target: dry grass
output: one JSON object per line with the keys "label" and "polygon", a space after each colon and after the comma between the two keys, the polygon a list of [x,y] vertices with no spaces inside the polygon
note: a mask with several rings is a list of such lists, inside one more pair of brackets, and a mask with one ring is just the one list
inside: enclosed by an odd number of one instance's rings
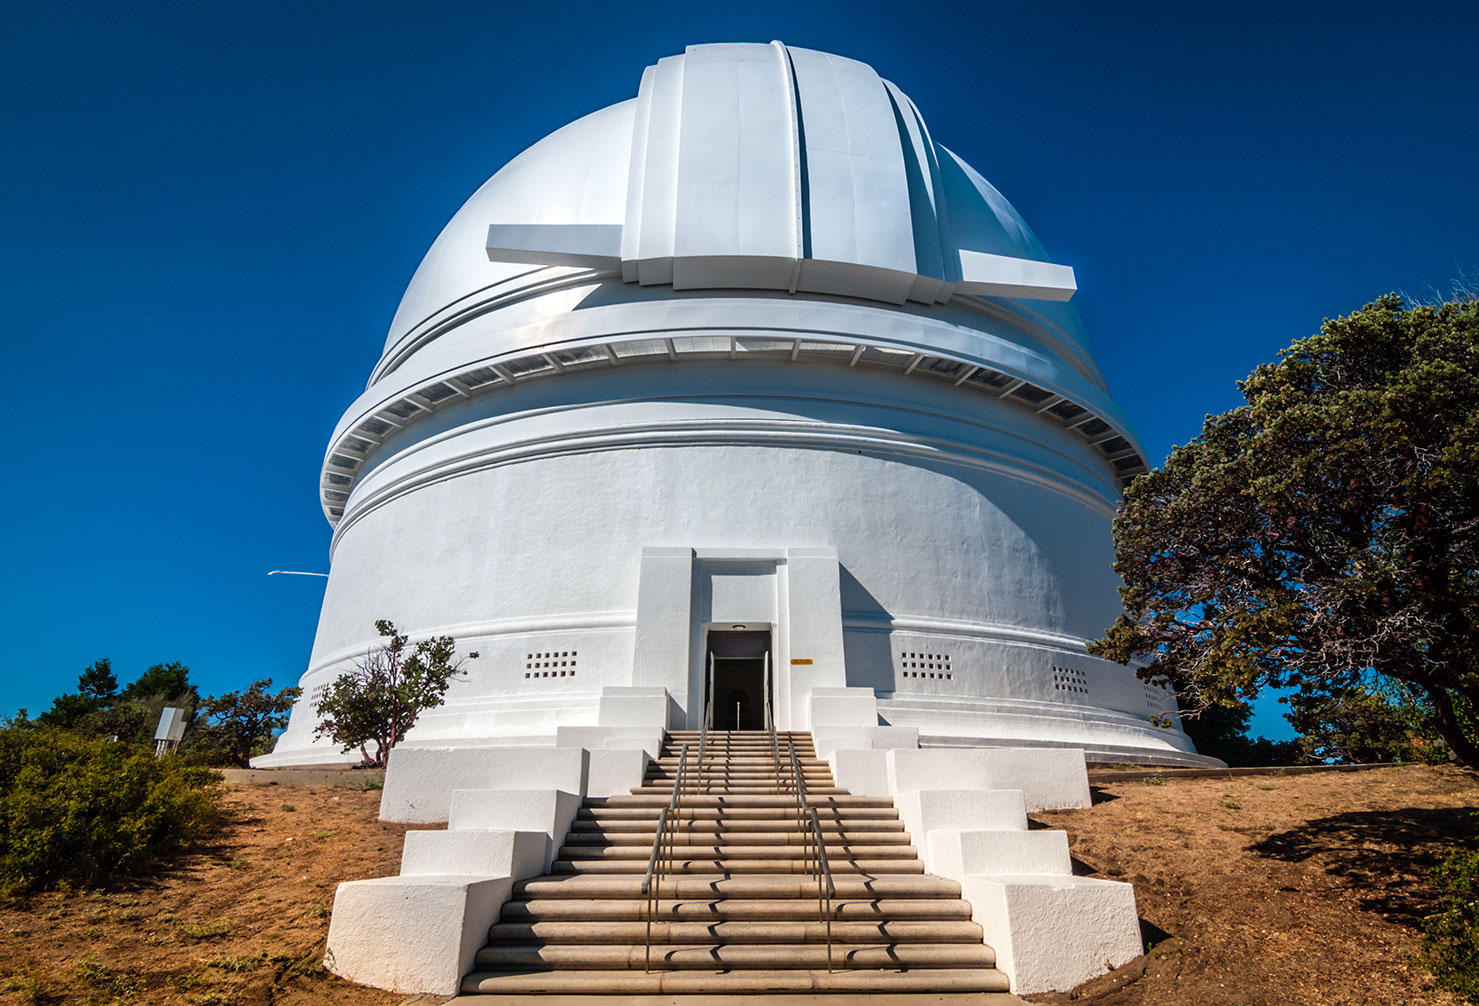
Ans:
{"label": "dry grass", "polygon": [[405,828],[377,821],[379,793],[327,787],[295,788],[241,786],[228,789],[222,825],[215,834],[150,877],[95,891],[44,894],[0,903],[0,1003],[30,1004],[245,1006],[332,1004],[339,1006],[389,1006],[406,997],[358,987],[331,977],[320,967],[335,887],[342,880],[386,875],[397,871]]}
{"label": "dry grass", "polygon": [[1171,779],[1106,784],[1098,789],[1092,809],[1033,815],[1039,824],[1067,830],[1079,872],[1134,883],[1149,954],[1068,994],[1032,997],[1042,1003],[1082,1002],[1096,1006],[1220,1006],[1224,1004],[1340,1006],[1373,1003],[1456,1006],[1462,1001],[1437,987],[1412,958],[1418,947],[1421,921],[1433,906],[1434,892],[1427,875],[1446,846],[1479,844],[1479,774],[1449,767],[1408,766],[1349,773],[1204,779]]}
{"label": "dry grass", "polygon": [[[1096,1006],[1265,1006],[1381,1003],[1456,1006],[1460,1000],[1436,987],[1410,960],[1434,896],[1426,873],[1445,845],[1479,844],[1479,775],[1450,768],[1406,767],[1345,774],[1193,780],[1169,778],[1103,785],[1092,809],[1035,815],[1036,824],[1068,830],[1080,872],[1133,882],[1151,953],[1069,994],[1033,997],[1044,1004],[1079,1001]],[[377,821],[379,794],[338,788],[231,787],[222,829],[153,877],[100,891],[41,895],[0,904],[0,1003],[117,1006],[176,1003],[197,1006],[392,1006],[405,997],[350,985],[326,974],[321,965],[334,889],[339,881],[395,873],[406,828]]]}

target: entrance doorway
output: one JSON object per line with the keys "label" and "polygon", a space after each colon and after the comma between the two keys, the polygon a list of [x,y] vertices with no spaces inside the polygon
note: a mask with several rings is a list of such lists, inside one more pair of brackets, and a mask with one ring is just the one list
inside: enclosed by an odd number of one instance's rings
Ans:
{"label": "entrance doorway", "polygon": [[774,667],[771,648],[771,631],[745,628],[724,630],[710,629],[707,634],[705,665],[712,661],[713,672],[712,683],[705,672],[706,700],[712,696],[711,728],[725,730],[765,730],[766,668],[770,667],[773,691]]}

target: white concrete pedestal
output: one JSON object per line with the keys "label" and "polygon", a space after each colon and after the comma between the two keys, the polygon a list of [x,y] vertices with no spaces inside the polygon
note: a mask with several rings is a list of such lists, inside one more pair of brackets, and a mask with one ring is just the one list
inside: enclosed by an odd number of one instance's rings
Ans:
{"label": "white concrete pedestal", "polygon": [[514,880],[506,876],[423,875],[386,877],[340,884],[335,897],[324,964],[331,972],[356,983],[400,993],[456,994],[462,977],[471,969],[476,952],[486,943],[487,933],[510,894]]}

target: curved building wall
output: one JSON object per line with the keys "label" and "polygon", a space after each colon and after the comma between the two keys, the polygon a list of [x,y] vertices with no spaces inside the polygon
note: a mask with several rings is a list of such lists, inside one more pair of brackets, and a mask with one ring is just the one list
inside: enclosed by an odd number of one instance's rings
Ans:
{"label": "curved building wall", "polygon": [[[1081,648],[1119,613],[1108,528],[1118,490],[1114,475],[1086,440],[1029,407],[947,383],[859,365],[845,369],[799,357],[794,361],[717,359],[630,365],[573,373],[446,406],[387,440],[353,488],[334,537],[331,575],[305,689],[331,680],[374,643],[373,620],[384,616],[420,634],[450,633],[479,654],[441,708],[425,715],[412,741],[548,735],[559,725],[592,725],[601,687],[632,684],[640,557],[645,546],[745,549],[827,545],[838,553],[847,684],[874,687],[888,723],[917,727],[930,743],[995,742],[1073,743],[1119,758],[1132,749],[1173,754],[1190,749],[1180,732],[1151,726],[1147,692],[1124,668],[1088,658]],[[273,757],[282,760],[337,759],[335,748],[310,742],[312,719],[300,709]],[[778,304],[754,297],[729,304],[731,322],[776,314]],[[631,321],[621,310],[590,308],[584,323],[612,330]],[[784,725],[802,727],[798,705]]]}

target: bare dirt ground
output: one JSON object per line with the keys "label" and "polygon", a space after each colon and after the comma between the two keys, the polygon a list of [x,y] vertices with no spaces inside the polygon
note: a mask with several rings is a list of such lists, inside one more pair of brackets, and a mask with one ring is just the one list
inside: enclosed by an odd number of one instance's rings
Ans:
{"label": "bare dirt ground", "polygon": [[217,833],[151,876],[98,891],[44,894],[0,903],[0,1003],[179,1004],[389,1006],[407,997],[355,986],[332,977],[320,968],[335,888],[339,881],[397,873],[405,828],[377,821],[380,792],[331,787],[228,786]]}
{"label": "bare dirt ground", "polygon": [[1174,1006],[1401,1004],[1460,1004],[1462,999],[1437,987],[1412,957],[1419,947],[1421,920],[1432,911],[1433,893],[1427,873],[1448,847],[1479,847],[1479,773],[1448,767],[1405,766],[1350,773],[1126,782],[1098,786],[1092,809],[1033,815],[1034,823],[1067,830],[1079,873],[1132,882],[1150,953],[1069,993],[1030,997],[1034,1002]]}
{"label": "bare dirt ground", "polygon": [[[1420,921],[1433,903],[1427,872],[1445,846],[1479,845],[1479,774],[1451,768],[1400,767],[1345,774],[1122,782],[1098,786],[1093,809],[1034,815],[1036,825],[1067,829],[1080,872],[1134,882],[1149,954],[1068,994],[1031,997],[1041,1003],[1085,1002],[1094,1006],[1273,1006],[1371,1003],[1458,1006],[1459,999],[1437,988],[1410,959],[1418,944]],[[396,1006],[407,997],[354,986],[327,975],[320,966],[335,886],[340,881],[395,873],[406,828],[377,821],[379,792],[326,787],[229,787],[218,832],[153,876],[100,891],[47,894],[0,903],[0,1003],[124,1006],[128,1004]]]}

